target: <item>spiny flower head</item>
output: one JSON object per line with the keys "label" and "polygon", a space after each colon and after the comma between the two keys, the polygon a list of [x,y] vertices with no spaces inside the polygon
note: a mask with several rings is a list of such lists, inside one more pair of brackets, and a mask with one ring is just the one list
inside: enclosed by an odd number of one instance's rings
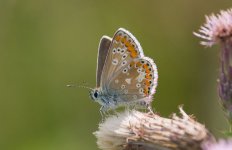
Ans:
{"label": "spiny flower head", "polygon": [[116,116],[111,116],[105,120],[106,121],[99,125],[99,130],[94,133],[97,138],[97,143],[100,149],[105,150],[151,150],[155,149],[164,150],[178,150],[182,149],[189,150],[201,150],[201,145],[206,141],[214,141],[214,138],[204,126],[196,121],[184,112],[184,110],[180,107],[181,116],[178,116],[174,113],[171,118],[165,118],[153,113],[143,113],[135,110],[128,112],[121,113]]}
{"label": "spiny flower head", "polygon": [[195,33],[194,31],[194,35],[201,38],[206,41],[202,41],[201,44],[207,46],[211,46],[222,41],[227,40],[231,40],[232,34],[232,9],[229,9],[225,11],[223,10],[218,14],[217,15],[213,14],[210,16],[206,16],[206,21],[203,26],[200,27],[199,32],[200,33]]}

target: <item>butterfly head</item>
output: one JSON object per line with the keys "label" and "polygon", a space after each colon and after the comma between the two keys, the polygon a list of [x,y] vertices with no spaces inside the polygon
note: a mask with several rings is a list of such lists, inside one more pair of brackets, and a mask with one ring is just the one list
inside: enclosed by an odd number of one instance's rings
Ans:
{"label": "butterfly head", "polygon": [[90,96],[93,101],[97,101],[100,100],[100,92],[98,88],[94,88],[96,89],[92,89],[90,92]]}
{"label": "butterfly head", "polygon": [[93,101],[97,102],[101,105],[105,105],[106,104],[104,100],[104,97],[100,89],[98,88],[94,88],[96,89],[92,89],[90,92],[90,96]]}

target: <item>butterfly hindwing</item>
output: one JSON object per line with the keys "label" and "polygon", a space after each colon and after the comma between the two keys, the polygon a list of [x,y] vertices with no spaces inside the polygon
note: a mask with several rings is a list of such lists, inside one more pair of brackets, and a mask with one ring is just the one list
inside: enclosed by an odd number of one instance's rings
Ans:
{"label": "butterfly hindwing", "polygon": [[158,78],[156,65],[153,62],[150,58],[146,57],[135,60],[131,61],[127,66],[123,67],[118,74],[112,81],[109,86],[112,91],[110,92],[116,92],[119,98],[119,101],[128,103],[133,102],[140,101],[144,101],[149,104],[152,99],[152,95],[155,93],[155,89],[157,85],[157,78]]}

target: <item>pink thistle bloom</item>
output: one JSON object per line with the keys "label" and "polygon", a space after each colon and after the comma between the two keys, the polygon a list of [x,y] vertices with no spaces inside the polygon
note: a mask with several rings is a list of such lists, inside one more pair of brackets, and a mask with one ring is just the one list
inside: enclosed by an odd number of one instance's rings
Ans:
{"label": "pink thistle bloom", "polygon": [[216,143],[212,143],[204,144],[203,146],[203,150],[232,150],[232,140],[220,140],[220,141]]}
{"label": "pink thistle bloom", "polygon": [[217,43],[222,42],[227,39],[231,39],[232,35],[232,9],[229,9],[225,11],[222,10],[218,15],[213,14],[210,16],[206,16],[206,23],[202,26],[201,27],[200,26],[199,33],[195,33],[194,31],[194,35],[203,39],[204,41],[201,42],[201,44],[207,46],[211,46]]}
{"label": "pink thistle bloom", "polygon": [[204,40],[200,44],[207,46],[211,46],[215,44],[219,44],[220,46],[220,67],[218,87],[218,92],[220,97],[220,101],[222,105],[226,115],[232,126],[232,9],[229,9],[225,11],[220,11],[220,13],[216,15],[212,14],[211,16],[206,16],[206,23],[204,23],[204,25],[200,27],[199,32],[200,33],[193,33],[198,37],[199,37]]}

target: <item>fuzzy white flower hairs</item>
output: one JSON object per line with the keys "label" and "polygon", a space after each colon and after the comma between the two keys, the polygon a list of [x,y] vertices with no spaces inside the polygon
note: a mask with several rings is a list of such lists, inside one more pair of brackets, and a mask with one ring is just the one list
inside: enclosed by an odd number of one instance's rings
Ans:
{"label": "fuzzy white flower hairs", "polygon": [[122,113],[118,114],[118,116],[112,116],[106,119],[103,123],[99,125],[99,130],[94,133],[97,138],[97,143],[100,149],[105,150],[169,150],[177,150],[182,149],[189,150],[187,149],[196,150],[200,150],[203,142],[207,141],[214,141],[214,138],[205,127],[205,126],[199,123],[185,113],[181,107],[179,108],[181,116],[181,118],[174,113],[171,118],[164,118],[152,113],[143,113],[135,110]]}

